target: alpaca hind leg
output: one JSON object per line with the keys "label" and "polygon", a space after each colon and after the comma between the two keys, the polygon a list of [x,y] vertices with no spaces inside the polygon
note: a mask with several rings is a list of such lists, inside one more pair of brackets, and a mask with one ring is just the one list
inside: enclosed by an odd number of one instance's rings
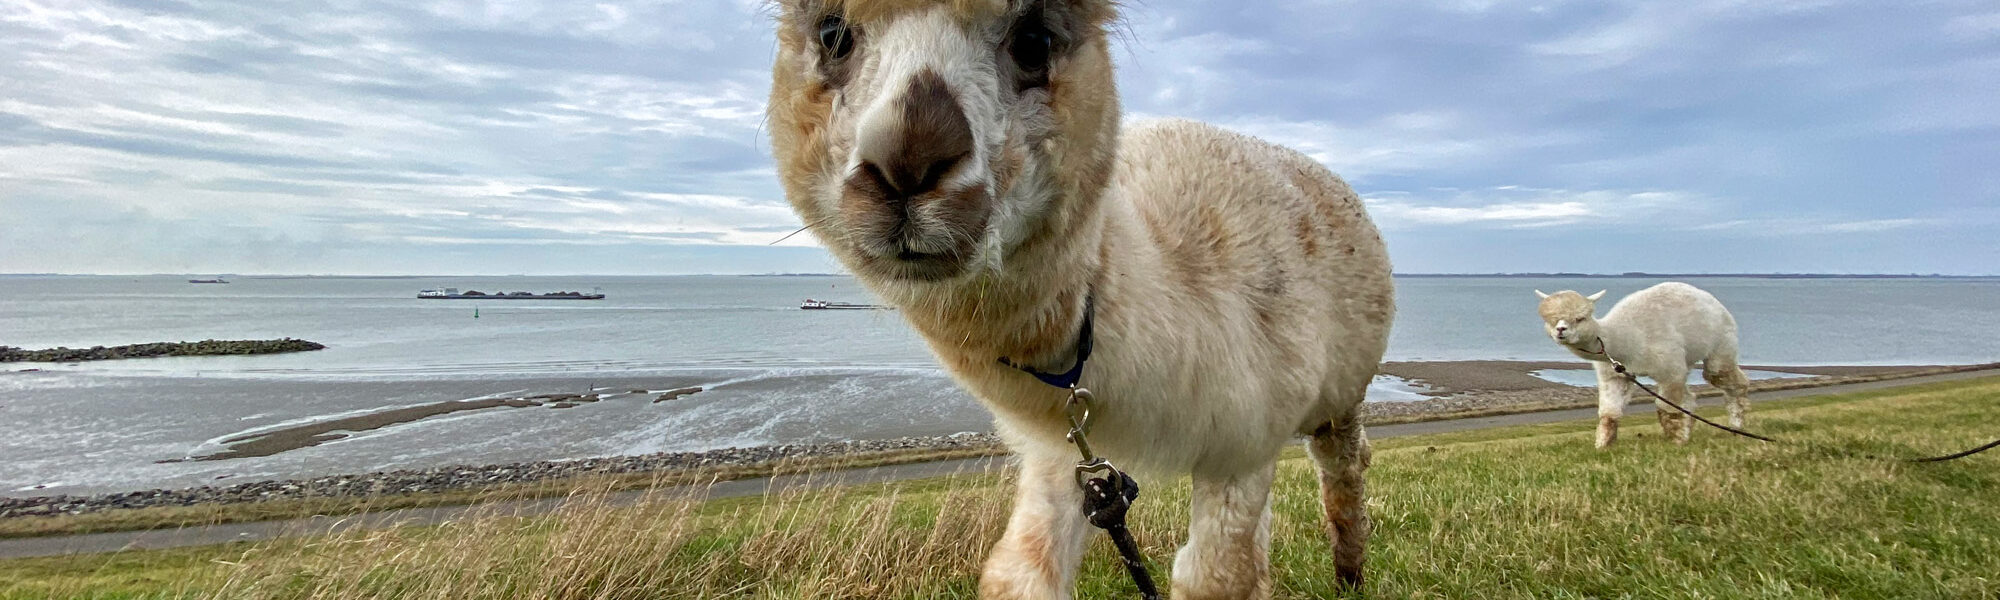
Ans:
{"label": "alpaca hind leg", "polygon": [[1712,386],[1722,391],[1726,399],[1730,426],[1739,429],[1745,426],[1748,404],[1748,390],[1749,378],[1735,363],[1733,359],[1726,361],[1712,358],[1704,362],[1704,379]]}
{"label": "alpaca hind leg", "polygon": [[1023,456],[1014,508],[1003,536],[988,556],[979,585],[981,599],[1067,599],[1071,597],[1075,574],[1080,561],[1088,529],[1082,511],[1082,495],[1072,477],[1073,461]]}
{"label": "alpaca hind leg", "polygon": [[1337,575],[1344,585],[1357,589],[1362,585],[1367,541],[1372,526],[1365,507],[1365,472],[1371,462],[1372,454],[1364,429],[1352,414],[1316,428],[1307,444],[1309,454],[1318,468],[1320,489],[1326,528],[1334,553]]}
{"label": "alpaca hind leg", "polygon": [[1172,573],[1174,597],[1181,600],[1262,600],[1270,598],[1272,590],[1269,566],[1270,487],[1275,466],[1274,462],[1254,471],[1225,475],[1195,474],[1193,478],[1189,540],[1176,556]]}

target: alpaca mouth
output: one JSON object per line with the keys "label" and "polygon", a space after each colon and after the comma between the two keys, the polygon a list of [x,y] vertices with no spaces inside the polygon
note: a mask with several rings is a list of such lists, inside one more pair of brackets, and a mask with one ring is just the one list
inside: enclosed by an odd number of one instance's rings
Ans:
{"label": "alpaca mouth", "polygon": [[919,251],[905,245],[891,256],[873,257],[863,262],[866,267],[889,279],[920,281],[939,281],[952,278],[964,271],[965,261],[953,253],[936,253]]}
{"label": "alpaca mouth", "polygon": [[861,256],[861,269],[888,279],[923,281],[945,280],[961,274],[984,238],[989,203],[982,185],[969,188],[912,199],[894,199],[868,195],[852,188],[842,197],[842,209],[852,227],[849,234]]}
{"label": "alpaca mouth", "polygon": [[896,259],[900,261],[909,262],[920,262],[924,261],[944,258],[945,254],[920,252],[915,250],[909,249],[907,246],[897,254]]}

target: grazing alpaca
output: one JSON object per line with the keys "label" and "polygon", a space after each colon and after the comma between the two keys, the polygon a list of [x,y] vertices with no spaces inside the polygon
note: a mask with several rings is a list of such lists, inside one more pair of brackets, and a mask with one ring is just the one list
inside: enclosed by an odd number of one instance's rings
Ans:
{"label": "grazing alpaca", "polygon": [[[1634,391],[1633,382],[1616,371],[1609,361],[1614,357],[1636,376],[1651,376],[1662,396],[1692,410],[1695,401],[1686,384],[1689,371],[1697,361],[1702,363],[1704,380],[1726,393],[1731,427],[1743,428],[1747,401],[1748,379],[1737,365],[1737,324],[1727,309],[1709,293],[1684,283],[1665,282],[1630,295],[1618,302],[1602,319],[1593,318],[1595,302],[1605,294],[1604,290],[1586,297],[1572,290],[1548,294],[1535,290],[1541,300],[1539,308],[1547,333],[1557,342],[1594,365],[1599,385],[1599,424],[1595,445],[1601,449],[1615,442],[1619,418]],[[1691,433],[1692,420],[1656,400],[1657,415],[1664,434],[1686,444]]]}
{"label": "grazing alpaca", "polygon": [[1193,481],[1191,536],[1173,564],[1173,591],[1180,598],[1267,598],[1270,494],[1276,456],[1295,436],[1309,435],[1340,578],[1358,584],[1369,525],[1363,502],[1363,474],[1370,457],[1357,409],[1384,350],[1394,306],[1386,248],[1354,193],[1332,173],[1299,153],[1193,122],[1170,121],[1122,129],[1104,27],[1114,18],[1113,0],[782,0],[769,122],[779,173],[790,203],[832,254],[908,319],[955,378],[996,415],[996,427],[1019,456],[1021,472],[1011,520],[986,564],[979,589],[988,598],[1068,598],[1088,533],[1073,472],[1078,453],[1064,438],[1066,392],[998,362],[1004,357],[1044,372],[1062,372],[1074,365],[1086,311],[1094,316],[1094,348],[1080,380],[1098,398],[1089,440],[1098,455],[1150,474],[1191,473]]}

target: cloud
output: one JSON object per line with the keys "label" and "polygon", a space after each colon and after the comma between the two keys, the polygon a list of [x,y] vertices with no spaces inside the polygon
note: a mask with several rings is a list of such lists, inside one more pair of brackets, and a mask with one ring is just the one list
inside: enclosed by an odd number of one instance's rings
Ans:
{"label": "cloud", "polygon": [[1506,135],[1480,130],[1482,126],[1459,114],[1443,111],[1388,113],[1372,120],[1348,123],[1325,121],[1295,121],[1253,117],[1223,117],[1214,119],[1218,124],[1298,150],[1349,178],[1362,182],[1383,175],[1409,175],[1431,171],[1444,164],[1465,166],[1491,164],[1508,156],[1581,142],[1582,133],[1566,131],[1519,135]]}
{"label": "cloud", "polygon": [[1382,227],[1390,229],[1443,226],[1473,226],[1515,228],[1537,228],[1582,223],[1614,225],[1645,221],[1657,223],[1660,213],[1671,210],[1687,211],[1699,207],[1700,201],[1683,193],[1654,191],[1634,192],[1607,190],[1579,191],[1504,186],[1479,190],[1430,190],[1420,193],[1382,192],[1363,198],[1370,212]]}
{"label": "cloud", "polygon": [[1966,41],[1982,41],[2000,37],[2000,12],[1962,15],[1949,19],[1942,28],[1947,35]]}
{"label": "cloud", "polygon": [[1735,220],[1712,223],[1695,226],[1694,230],[1748,233],[1759,236],[1778,236],[1867,233],[1886,232],[1924,227],[1950,226],[1951,224],[1937,219],[1915,218],[1876,219],[1852,221],[1829,220],[1821,218],[1794,218],[1790,219],[1767,219]]}
{"label": "cloud", "polygon": [[[403,258],[450,249],[438,266],[479,273],[572,268],[583,259],[625,271],[697,272],[711,268],[830,270],[808,235],[762,247],[799,226],[775,181],[762,120],[773,41],[765,2],[523,1],[142,2],[127,0],[18,0],[0,5],[0,245],[0,271],[258,270],[368,273],[417,268]],[[1569,255],[1536,251],[1551,234],[1605,249],[1603,260],[1637,263],[1724,241],[1755,245],[1737,255],[1790,256],[1802,232],[1864,239],[1894,271],[1989,271],[1992,242],[1960,233],[2000,199],[2000,177],[1986,163],[2000,143],[2000,113],[1987,108],[2000,79],[2000,17],[1981,3],[1705,0],[1669,5],[1642,1],[1517,3],[1468,0],[1379,2],[1130,2],[1113,48],[1126,115],[1202,119],[1298,149],[1349,179],[1387,230],[1400,267],[1447,272],[1507,259],[1515,270],[1558,270]],[[1629,233],[1635,226],[1676,233],[1658,240]]]}

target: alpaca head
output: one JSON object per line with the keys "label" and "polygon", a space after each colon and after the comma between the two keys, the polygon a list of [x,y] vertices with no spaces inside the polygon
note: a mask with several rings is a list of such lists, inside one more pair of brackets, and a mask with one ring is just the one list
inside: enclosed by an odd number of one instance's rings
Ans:
{"label": "alpaca head", "polygon": [[1541,299],[1538,310],[1545,323],[1545,330],[1551,338],[1561,344],[1583,346],[1600,336],[1599,325],[1594,316],[1595,302],[1605,295],[1605,290],[1586,296],[1574,291],[1566,290],[1551,294],[1535,291]]}
{"label": "alpaca head", "polygon": [[863,279],[910,286],[946,282],[983,269],[998,269],[1010,252],[1043,235],[1055,235],[1097,201],[1115,154],[1118,108],[1104,29],[1113,14],[1112,0],[779,0],[778,45],[768,117],[779,174],[791,205],[832,253]]}

